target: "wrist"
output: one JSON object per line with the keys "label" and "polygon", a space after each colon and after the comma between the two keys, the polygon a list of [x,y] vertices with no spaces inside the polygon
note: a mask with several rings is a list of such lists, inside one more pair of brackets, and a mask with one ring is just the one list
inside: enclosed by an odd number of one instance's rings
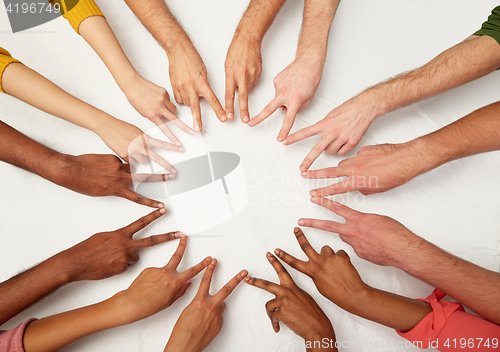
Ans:
{"label": "wrist", "polygon": [[194,46],[191,41],[188,35],[182,30],[170,38],[175,38],[175,40],[162,43],[161,44],[167,55],[169,61],[175,57],[180,55],[184,55],[190,51],[195,50]]}
{"label": "wrist", "polygon": [[240,24],[237,28],[233,37],[233,42],[238,41],[243,41],[248,42],[254,45],[258,45],[259,49],[260,48],[265,32],[260,31],[255,28],[251,25],[248,29],[243,25]]}
{"label": "wrist", "polygon": [[317,349],[330,349],[335,346],[336,338],[333,327],[330,323],[329,326],[325,326],[320,330],[316,330],[308,332],[304,338],[305,342],[306,342],[306,346],[321,346]]}

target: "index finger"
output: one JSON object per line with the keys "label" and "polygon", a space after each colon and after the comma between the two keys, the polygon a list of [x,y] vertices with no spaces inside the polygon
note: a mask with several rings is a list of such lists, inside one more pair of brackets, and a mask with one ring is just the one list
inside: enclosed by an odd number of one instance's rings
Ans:
{"label": "index finger", "polygon": [[178,247],[165,267],[176,269],[180,263],[183,257],[187,243],[187,236],[183,236],[179,242]]}
{"label": "index finger", "polygon": [[311,190],[310,193],[311,196],[323,196],[321,197],[335,195],[349,192],[354,191],[359,189],[353,178],[347,178],[347,180],[343,181],[321,188]]}
{"label": "index finger", "polygon": [[295,106],[291,106],[287,108],[287,112],[283,122],[283,124],[278,136],[277,141],[282,142],[288,135],[293,126],[298,110]]}
{"label": "index finger", "polygon": [[314,125],[304,128],[292,134],[286,138],[283,142],[286,145],[292,144],[296,142],[310,137],[319,133],[319,130],[317,124],[314,124]]}
{"label": "index finger", "polygon": [[300,167],[300,170],[304,172],[308,170],[309,168],[313,163],[322,153],[330,143],[330,142],[325,139],[327,138],[322,138],[311,150],[306,157],[302,163]]}
{"label": "index finger", "polygon": [[283,103],[278,100],[278,97],[275,97],[258,115],[253,118],[248,122],[248,126],[252,127],[258,124],[266,119],[278,109],[282,104]]}
{"label": "index finger", "polygon": [[279,296],[283,294],[286,290],[286,289],[272,282],[262,279],[246,276],[244,280],[248,284],[264,290],[276,296]]}
{"label": "index finger", "polygon": [[268,260],[271,264],[276,272],[280,281],[280,284],[294,284],[294,282],[288,272],[278,260],[272,254],[268,252],[266,256]]}
{"label": "index finger", "polygon": [[209,290],[210,288],[211,282],[217,261],[214,257],[211,262],[206,269],[204,274],[201,280],[199,288],[197,295],[209,294]]}
{"label": "index finger", "polygon": [[140,249],[155,246],[159,244],[183,237],[184,236],[181,232],[177,231],[178,232],[173,232],[157,235],[153,235],[147,238],[146,238],[135,240],[135,243],[136,249]]}
{"label": "index finger", "polygon": [[299,244],[301,248],[308,258],[312,259],[319,255],[318,254],[312,247],[301,229],[297,227],[294,228],[294,233]]}
{"label": "index finger", "polygon": [[201,108],[200,107],[199,98],[195,91],[192,91],[190,95],[190,106],[193,117],[193,123],[194,131],[197,132],[201,132],[202,130]]}
{"label": "index finger", "polygon": [[314,170],[309,170],[301,173],[301,176],[305,178],[313,179],[334,178],[342,177],[347,176],[346,172],[348,172],[342,167],[338,166],[336,167],[331,167],[322,169]]}
{"label": "index finger", "polygon": [[320,197],[314,197],[310,200],[314,203],[322,206],[326,208],[340,216],[346,219],[347,221],[354,216],[361,214],[361,213],[350,208],[344,205],[334,201],[332,201],[326,198]]}
{"label": "index finger", "polygon": [[152,222],[160,217],[166,213],[166,211],[163,207],[139,219],[127,226],[119,230],[124,231],[125,235],[132,237],[135,233],[144,228]]}
{"label": "index finger", "polygon": [[244,270],[243,270],[234,277],[224,286],[220,289],[214,297],[219,304],[223,302],[233,291],[239,284],[248,274],[248,271]]}
{"label": "index finger", "polygon": [[218,99],[212,90],[209,85],[207,85],[202,93],[202,96],[207,100],[214,111],[216,115],[221,122],[225,122],[227,119],[225,112],[220,103]]}

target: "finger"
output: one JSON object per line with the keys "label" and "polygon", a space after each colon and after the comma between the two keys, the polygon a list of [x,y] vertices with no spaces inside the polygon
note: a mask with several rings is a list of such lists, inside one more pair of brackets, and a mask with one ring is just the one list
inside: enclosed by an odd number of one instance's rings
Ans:
{"label": "finger", "polygon": [[305,262],[294,257],[284,251],[280,249],[275,249],[275,254],[282,260],[293,268],[307,275],[308,271],[308,262]]}
{"label": "finger", "polygon": [[280,326],[279,324],[280,320],[278,316],[280,315],[279,308],[277,310],[272,313],[271,313],[270,317],[273,328],[273,329],[277,334],[280,330]]}
{"label": "finger", "polygon": [[174,294],[172,301],[173,302],[174,302],[179,298],[184,295],[187,289],[191,286],[191,282],[187,281],[185,282],[184,282]]}
{"label": "finger", "polygon": [[280,261],[275,258],[271,253],[267,252],[266,256],[269,262],[270,262],[277,274],[281,284],[294,284],[293,280],[286,269],[283,266]]}
{"label": "finger", "polygon": [[176,231],[178,232],[173,232],[157,235],[153,235],[147,238],[140,239],[135,241],[136,248],[138,249],[155,246],[162,243],[181,238],[185,236],[182,232]]}
{"label": "finger", "polygon": [[181,281],[187,281],[191,279],[197,275],[211,263],[212,259],[211,257],[206,258],[196,265],[192,267],[181,273],[179,277]]}
{"label": "finger", "polygon": [[199,98],[195,91],[192,91],[190,97],[190,106],[193,117],[193,127],[195,132],[201,132],[202,130],[201,110],[199,100]]}
{"label": "finger", "polygon": [[338,155],[341,156],[346,154],[352,150],[356,147],[357,143],[352,143],[348,141],[349,142],[347,142],[341,146],[337,152]]}
{"label": "finger", "polygon": [[285,293],[286,289],[276,284],[263,279],[256,278],[248,276],[246,276],[244,280],[248,284],[264,290],[275,295],[275,296],[279,296]]}
{"label": "finger", "polygon": [[177,107],[170,101],[170,97],[167,91],[167,95],[168,99],[165,100],[165,106],[171,113],[175,113],[177,111]]}
{"label": "finger", "polygon": [[165,205],[161,202],[156,201],[142,196],[134,192],[128,188],[125,188],[122,192],[121,194],[116,195],[134,202],[138,204],[148,206],[154,208],[159,208],[163,209]]}
{"label": "finger", "polygon": [[207,85],[202,93],[202,95],[209,103],[218,118],[221,122],[225,122],[227,119],[226,114],[220,103],[218,99],[210,87]]}
{"label": "finger", "polygon": [[273,329],[276,333],[279,332],[280,328],[279,324],[279,319],[275,319],[277,318],[272,316],[279,308],[281,304],[281,300],[280,298],[276,298],[272,300],[271,300],[266,303],[266,311],[268,316],[271,321]]}
{"label": "finger", "polygon": [[322,206],[328,209],[344,218],[348,220],[354,216],[363,214],[350,208],[344,205],[326,198],[320,197],[314,197],[310,199],[314,203]]}
{"label": "finger", "polygon": [[334,251],[330,246],[326,245],[322,247],[321,251],[321,255],[332,255],[336,253]]}
{"label": "finger", "polygon": [[298,112],[294,105],[293,107],[288,107],[286,115],[284,119],[282,127],[278,135],[277,140],[281,143],[288,135],[293,126],[295,119],[296,115]]}
{"label": "finger", "polygon": [[247,84],[246,79],[241,79],[238,85],[238,98],[240,113],[240,117],[242,122],[244,123],[248,123],[250,119],[249,117],[248,104],[248,97]]}
{"label": "finger", "polygon": [[[157,123],[158,128],[162,131],[162,132],[173,144],[177,146],[179,151],[183,151],[181,147],[181,143],[165,122],[160,117],[158,125]],[[177,119],[177,117],[174,118]]]}
{"label": "finger", "polygon": [[282,102],[279,101],[278,98],[274,98],[258,115],[251,119],[248,123],[248,125],[252,127],[258,124],[266,119],[272,114],[281,106],[282,106]]}
{"label": "finger", "polygon": [[173,173],[177,173],[177,170],[169,163],[157,154],[150,149],[147,149],[146,151],[148,155],[147,156],[153,161],[165,169],[168,170]]}
{"label": "finger", "polygon": [[178,118],[172,121],[172,123],[177,127],[188,134],[193,135],[195,134],[195,131],[184,123],[183,121]]}
{"label": "finger", "polygon": [[187,243],[188,238],[186,237],[188,236],[182,236],[180,241],[176,250],[169,261],[165,267],[166,268],[172,269],[176,269],[180,263],[183,257]]}
{"label": "finger", "polygon": [[311,150],[306,157],[302,163],[299,169],[303,172],[307,171],[316,159],[320,156],[327,146],[329,142],[325,139],[327,138],[322,138]]}
{"label": "finger", "polygon": [[310,170],[301,173],[301,176],[305,178],[312,179],[334,178],[347,176],[347,172],[344,168],[337,166],[338,167],[333,167],[315,170]]}
{"label": "finger", "polygon": [[234,277],[224,286],[220,289],[218,293],[214,296],[216,301],[216,302],[221,303],[228,297],[244,278],[248,275],[248,271],[244,270],[243,270]]}
{"label": "finger", "polygon": [[134,264],[138,262],[139,258],[138,254],[134,252],[133,252],[128,255],[128,264],[130,265]]}
{"label": "finger", "polygon": [[294,229],[294,233],[301,248],[306,255],[309,259],[313,259],[317,257],[319,255],[318,254],[310,244],[303,232],[300,228],[296,227]]}
{"label": "finger", "polygon": [[357,184],[362,185],[364,183],[358,183],[354,182],[354,178],[347,178],[346,180],[321,188],[315,189],[310,191],[310,195],[313,197],[320,196],[322,197],[334,195],[341,194],[353,191],[358,190]]}
{"label": "finger", "polygon": [[174,97],[176,102],[179,104],[183,104],[183,102],[182,95],[178,89],[173,89],[174,93]]}
{"label": "finger", "polygon": [[209,294],[209,293],[211,282],[215,268],[217,264],[217,261],[214,257],[206,269],[204,274],[201,280],[199,288],[197,295],[204,295]]}
{"label": "finger", "polygon": [[131,180],[135,183],[149,183],[160,182],[164,182],[169,180],[171,175],[176,175],[171,173],[169,174],[135,174],[131,175]]}
{"label": "finger", "polygon": [[283,142],[286,145],[292,144],[294,143],[318,134],[320,130],[317,124],[308,127],[300,130],[288,136]]}
{"label": "finger", "polygon": [[225,101],[225,105],[226,115],[229,120],[232,120],[234,117],[234,102],[236,85],[232,74],[227,74],[226,72],[226,84]]}
{"label": "finger", "polygon": [[343,224],[336,222],[327,220],[323,220],[311,219],[304,218],[299,220],[299,225],[307,227],[314,228],[329,232],[341,234],[341,233],[345,233],[345,224]]}
{"label": "finger", "polygon": [[[145,134],[145,138],[148,148],[152,148],[154,147],[166,150],[172,150],[170,151],[180,152],[184,149],[180,147],[168,142],[159,140],[151,137]],[[162,125],[168,129],[168,127],[164,124]],[[170,133],[173,135],[171,132]]]}
{"label": "finger", "polygon": [[123,232],[126,236],[128,236],[132,237],[135,233],[144,228],[152,222],[160,217],[166,213],[166,209],[162,208],[161,208],[141,218],[127,226],[119,230]]}

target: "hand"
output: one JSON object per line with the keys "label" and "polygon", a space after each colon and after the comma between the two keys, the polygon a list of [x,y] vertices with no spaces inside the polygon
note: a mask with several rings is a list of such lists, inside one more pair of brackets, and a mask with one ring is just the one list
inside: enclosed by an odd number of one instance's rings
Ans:
{"label": "hand", "polygon": [[311,201],[328,209],[347,220],[344,224],[333,221],[309,219],[299,219],[299,225],[314,228],[339,234],[340,239],[352,246],[358,256],[363,259],[379,265],[400,267],[400,263],[404,261],[406,257],[418,250],[417,248],[422,244],[423,239],[410,231],[400,223],[391,218],[375,214],[369,214],[358,212],[343,205],[325,198],[319,197],[313,197]]}
{"label": "hand", "polygon": [[151,236],[147,238],[136,240],[133,239],[133,235],[144,228],[152,222],[165,214],[166,210],[162,208],[151,213],[143,217],[131,224],[115,231],[99,233],[92,236],[86,240],[58,254],[59,258],[64,258],[66,264],[62,266],[68,271],[71,281],[92,280],[99,280],[119,274],[125,271],[129,265],[135,263],[140,259],[136,252],[141,249],[154,246],[181,237],[183,233],[175,232]]}
{"label": "hand", "polygon": [[326,168],[321,170],[303,172],[302,176],[306,178],[324,178],[347,177],[347,180],[323,188],[315,189],[310,192],[311,196],[329,196],[358,190],[364,195],[384,192],[397,187],[407,182],[428,169],[424,167],[426,156],[424,153],[419,153],[408,143],[402,144],[387,144],[363,147],[355,157],[341,161],[337,167]]}
{"label": "hand", "polygon": [[307,171],[312,164],[321,154],[324,151],[331,155],[338,153],[338,155],[343,155],[355,148],[375,118],[373,115],[373,109],[369,107],[362,101],[358,102],[355,97],[334,109],[322,120],[311,126],[296,132],[285,139],[284,144],[289,145],[318,134],[321,139],[312,149],[301,164],[300,171]]}
{"label": "hand", "polygon": [[124,86],[124,91],[130,103],[143,117],[147,118],[157,125],[158,127],[172,143],[180,147],[181,143],[166,124],[163,118],[173,122],[178,128],[191,135],[195,133],[192,129],[185,124],[174,115],[177,109],[175,105],[170,101],[170,97],[168,93],[164,88],[160,87],[145,79],[136,72],[128,84]]}
{"label": "hand", "polygon": [[340,250],[336,253],[328,246],[323,246],[319,255],[310,244],[300,228],[295,228],[294,233],[301,248],[310,260],[306,262],[298,259],[292,256],[280,249],[275,249],[275,254],[282,260],[290,266],[308,276],[312,279],[318,290],[322,295],[343,309],[352,312],[352,307],[356,305],[358,298],[366,294],[369,288],[361,279],[358,273],[350,261],[349,257],[345,251]]}
{"label": "hand", "polygon": [[119,158],[113,155],[88,154],[88,155],[73,156],[63,155],[63,165],[56,176],[56,182],[61,186],[86,195],[96,197],[110,196],[111,195],[121,197],[135,202],[142,205],[157,208],[163,208],[164,204],[141,196],[134,192],[130,188],[130,184],[134,182],[160,182],[168,180],[175,177],[175,174],[157,174],[153,175],[141,174],[132,175],[128,164],[123,164]]}
{"label": "hand", "polygon": [[304,60],[296,60],[275,77],[274,83],[276,91],[275,97],[258,115],[251,119],[248,125],[252,127],[258,124],[266,119],[278,109],[282,106],[287,112],[277,139],[280,143],[287,137],[294,123],[296,115],[311,102],[317,89],[321,79],[322,65],[320,69]]}
{"label": "hand", "polygon": [[142,271],[128,289],[117,294],[114,298],[117,302],[119,309],[120,315],[125,321],[120,323],[127,324],[140,320],[153,315],[163,310],[168,307],[180,297],[184,294],[191,284],[188,280],[194,277],[210,264],[212,258],[208,257],[196,265],[180,273],[176,270],[183,257],[187,243],[187,236],[183,236],[180,241],[177,249],[170,260],[167,265],[161,268],[148,268]]}
{"label": "hand", "polygon": [[196,132],[202,132],[202,125],[201,112],[199,98],[204,97],[209,103],[220,121],[225,122],[227,118],[223,109],[219,101],[210,87],[208,81],[206,68],[200,56],[190,41],[188,40],[186,44],[183,48],[172,51],[169,57],[169,72],[176,103],[190,105],[193,116],[193,125]]}
{"label": "hand", "polygon": [[267,258],[277,273],[280,281],[280,285],[261,279],[249,277],[245,277],[245,282],[275,295],[277,297],[271,300],[266,303],[266,310],[275,332],[279,332],[280,328],[279,322],[282,322],[296,334],[308,341],[320,341],[324,338],[329,338],[335,342],[335,336],[333,328],[328,318],[310,295],[298,287],[278,259],[271,254],[267,252]]}
{"label": "hand", "polygon": [[260,43],[235,34],[227,53],[225,64],[226,81],[225,107],[227,114],[227,119],[232,120],[234,116],[234,100],[236,88],[238,90],[238,97],[241,121],[247,124],[249,120],[248,101],[248,93],[255,87],[259,80],[262,70],[262,60],[260,47]]}
{"label": "hand", "polygon": [[147,164],[150,159],[172,173],[178,172],[173,166],[157,154],[150,149],[154,147],[177,152],[184,152],[183,148],[151,137],[143,132],[135,126],[120,120],[113,118],[98,130],[98,134],[107,145],[121,158],[130,164],[134,166],[137,162],[141,164]]}
{"label": "hand", "polygon": [[198,292],[191,303],[184,309],[174,327],[170,338],[165,348],[165,352],[171,351],[176,352],[180,351],[187,352],[200,352],[204,350],[219,333],[222,327],[223,321],[222,315],[226,306],[224,301],[233,291],[248,273],[246,270],[241,271],[213,296],[209,295],[210,284],[217,262],[214,258],[207,268],[200,284]]}

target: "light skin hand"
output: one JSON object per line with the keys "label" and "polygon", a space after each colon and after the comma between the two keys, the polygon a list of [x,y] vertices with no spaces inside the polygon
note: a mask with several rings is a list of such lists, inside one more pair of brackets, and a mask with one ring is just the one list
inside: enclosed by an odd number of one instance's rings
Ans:
{"label": "light skin hand", "polygon": [[340,239],[352,246],[356,253],[359,257],[375,264],[386,266],[398,266],[400,259],[405,257],[408,254],[417,250],[423,239],[410,231],[400,223],[393,219],[388,217],[375,214],[367,214],[356,211],[338,203],[322,197],[314,197],[310,200],[314,203],[322,206],[345,219],[345,223],[340,223],[335,221],[311,219],[299,219],[298,224],[302,226],[317,228],[318,229],[339,234]]}
{"label": "light skin hand", "polygon": [[[274,331],[277,333],[280,331],[280,321],[293,331],[296,334],[308,342],[321,341],[324,337],[335,341],[335,336],[333,328],[328,318],[314,300],[311,296],[297,286],[289,274],[277,258],[270,253],[267,253],[266,257],[276,271],[280,281],[279,285],[263,279],[254,278],[249,276],[244,279],[246,283],[264,290],[276,296],[276,297],[266,303],[266,310]],[[317,350],[328,351],[338,351],[333,347],[331,348],[307,349],[308,352]]]}
{"label": "light skin hand", "polygon": [[282,126],[277,138],[280,143],[287,137],[294,123],[296,115],[311,102],[317,89],[321,79],[322,65],[315,66],[306,60],[297,59],[275,77],[274,82],[276,92],[275,97],[258,115],[251,119],[248,125],[252,127],[263,121],[280,108],[287,111]]}
{"label": "light skin hand", "polygon": [[234,105],[235,91],[238,90],[238,98],[241,122],[248,123],[249,119],[250,121],[248,107],[248,95],[258,82],[262,71],[262,64],[261,47],[260,42],[241,35],[235,34],[228,50],[225,63],[226,83],[225,106],[227,117],[231,121],[234,117]]}
{"label": "light skin hand", "polygon": [[199,289],[192,302],[184,309],[174,327],[170,338],[165,348],[164,352],[175,352],[179,351],[188,352],[202,352],[220,332],[223,324],[223,316],[226,306],[224,300],[229,296],[248,273],[246,270],[241,271],[213,296],[209,292],[211,281],[217,262],[214,258],[208,266],[201,281]]}
{"label": "light skin hand", "polygon": [[65,267],[69,273],[71,281],[92,280],[99,280],[119,274],[125,271],[130,264],[136,263],[139,259],[137,251],[182,237],[182,233],[178,232],[172,232],[159,235],[155,235],[145,238],[137,240],[133,239],[134,234],[143,229],[155,220],[166,214],[166,210],[162,208],[151,213],[145,216],[125,227],[114,231],[98,233],[84,241],[56,255],[66,262]]}
{"label": "light skin hand", "polygon": [[335,252],[328,246],[324,246],[318,254],[310,244],[300,228],[295,228],[294,232],[301,248],[309,259],[307,262],[298,259],[279,249],[275,250],[276,255],[282,260],[297,270],[310,277],[322,295],[343,309],[347,311],[362,317],[401,331],[409,331],[419,323],[432,310],[430,306],[423,302],[396,295],[391,293],[375,289],[365,284],[352,264],[348,255],[342,250]]}
{"label": "light skin hand", "polygon": [[313,171],[302,172],[302,177],[314,179],[347,177],[346,180],[321,188],[310,191],[310,196],[328,196],[340,194],[353,191],[359,191],[364,195],[384,192],[397,187],[407,182],[417,176],[432,168],[427,166],[429,163],[429,154],[418,148],[415,148],[415,141],[399,144],[387,144],[363,147],[355,157],[343,160],[337,166]]}
{"label": "light skin hand", "polygon": [[174,50],[169,53],[169,73],[176,102],[179,104],[190,105],[193,116],[193,122],[195,132],[202,132],[202,123],[200,103],[200,97],[205,98],[208,102],[221,122],[225,122],[227,120],[225,112],[216,96],[210,87],[207,76],[207,71],[202,59],[188,37],[183,45]]}
{"label": "light skin hand", "polygon": [[182,272],[178,272],[177,269],[184,255],[188,237],[183,235],[180,241],[177,249],[166,266],[159,268],[147,268],[137,277],[128,289],[119,293],[114,297],[119,308],[120,314],[124,318],[123,324],[131,323],[153,315],[169,306],[185,293],[191,284],[189,280],[194,277],[210,264],[212,258],[209,256],[196,265]]}
{"label": "light skin hand", "polygon": [[300,166],[300,170],[303,172],[307,171],[316,159],[325,151],[331,155],[337,154],[344,155],[353,149],[359,142],[368,129],[374,119],[370,114],[371,109],[362,103],[359,105],[357,100],[352,99],[333,110],[322,120],[311,126],[303,129],[287,137],[283,142],[286,146],[316,135],[321,137],[320,141],[312,148]]}

